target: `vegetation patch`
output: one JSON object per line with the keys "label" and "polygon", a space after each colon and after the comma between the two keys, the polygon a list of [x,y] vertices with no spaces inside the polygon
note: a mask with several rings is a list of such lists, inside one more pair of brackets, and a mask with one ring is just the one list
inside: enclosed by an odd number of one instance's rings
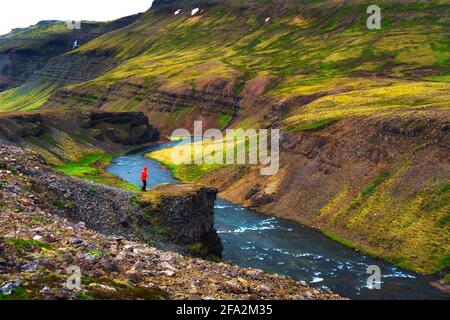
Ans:
{"label": "vegetation patch", "polygon": [[187,246],[189,255],[193,257],[196,257],[204,259],[215,262],[221,262],[221,259],[218,257],[210,254],[208,249],[205,245],[205,244],[201,242],[198,242]]}
{"label": "vegetation patch", "polygon": [[345,246],[356,250],[361,251],[361,247],[353,242],[342,237],[333,232],[324,230],[326,231],[323,231],[324,235],[325,235],[331,239]]}
{"label": "vegetation patch", "polygon": [[25,250],[38,248],[41,249],[45,249],[50,250],[51,248],[52,247],[48,244],[40,241],[29,239],[13,238],[9,238],[3,241],[17,249],[20,249]]}
{"label": "vegetation patch", "polygon": [[11,291],[11,294],[7,295],[0,292],[0,301],[14,301],[27,300],[31,300],[32,298],[24,287],[20,286],[21,287],[16,288]]}
{"label": "vegetation patch", "polygon": [[52,223],[50,220],[42,216],[36,215],[32,215],[31,217],[30,215],[30,220],[36,223],[44,225],[48,225]]}
{"label": "vegetation patch", "polygon": [[380,185],[389,177],[389,173],[385,172],[384,172],[372,183],[364,189],[361,192],[350,204],[347,209],[347,211],[350,211],[356,209],[362,205],[364,201],[365,198],[369,195]]}
{"label": "vegetation patch", "polygon": [[285,129],[289,132],[310,131],[316,131],[324,129],[335,123],[340,120],[338,119],[340,118],[331,118],[327,119],[322,119],[316,120],[307,124],[297,124],[289,126]]}
{"label": "vegetation patch", "polygon": [[450,284],[450,273],[448,273],[443,277],[443,281],[448,284]]}
{"label": "vegetation patch", "polygon": [[112,186],[128,190],[136,191],[141,190],[136,186],[124,181],[113,175],[106,172],[106,168],[111,164],[113,157],[112,155],[104,153],[99,153],[97,154],[91,154],[84,157],[80,160],[76,162],[69,162],[59,166],[55,166],[55,169],[68,175],[84,179],[99,184]]}
{"label": "vegetation patch", "polygon": [[73,208],[76,206],[76,202],[73,200],[65,200],[57,199],[53,201],[52,202],[53,206],[54,206],[59,209],[68,209]]}
{"label": "vegetation patch", "polygon": [[47,101],[50,96],[56,89],[56,85],[52,84],[42,83],[32,83],[20,87],[11,89],[0,93],[0,112],[21,111],[25,111],[32,110],[36,109],[40,107]]}
{"label": "vegetation patch", "polygon": [[222,130],[228,127],[229,123],[232,121],[233,117],[231,114],[227,114],[221,113],[218,118],[217,123],[220,129]]}
{"label": "vegetation patch", "polygon": [[91,255],[98,257],[100,257],[104,255],[104,252],[102,250],[98,249],[95,249],[88,251],[88,254]]}
{"label": "vegetation patch", "polygon": [[371,184],[361,192],[361,195],[365,197],[366,196],[373,192],[375,189],[389,177],[389,173],[388,172],[384,172]]}

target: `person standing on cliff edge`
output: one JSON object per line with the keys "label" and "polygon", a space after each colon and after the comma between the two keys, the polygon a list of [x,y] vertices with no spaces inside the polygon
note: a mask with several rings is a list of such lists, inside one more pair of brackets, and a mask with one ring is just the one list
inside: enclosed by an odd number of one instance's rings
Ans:
{"label": "person standing on cliff edge", "polygon": [[149,167],[145,166],[142,171],[141,174],[141,179],[143,183],[142,191],[145,192],[147,187],[148,172],[147,172]]}

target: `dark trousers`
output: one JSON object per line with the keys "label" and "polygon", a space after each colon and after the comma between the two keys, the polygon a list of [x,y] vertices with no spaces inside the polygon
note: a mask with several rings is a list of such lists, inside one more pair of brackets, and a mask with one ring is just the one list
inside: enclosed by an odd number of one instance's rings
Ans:
{"label": "dark trousers", "polygon": [[147,181],[145,180],[141,181],[143,182],[142,191],[144,191],[145,193],[147,186]]}

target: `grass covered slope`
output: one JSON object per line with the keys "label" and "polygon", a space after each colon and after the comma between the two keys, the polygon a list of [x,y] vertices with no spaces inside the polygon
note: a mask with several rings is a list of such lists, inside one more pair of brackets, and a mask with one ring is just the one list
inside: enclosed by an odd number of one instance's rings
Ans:
{"label": "grass covered slope", "polygon": [[[109,22],[97,22],[81,21],[81,29],[69,29],[65,21],[42,21],[27,28],[15,29],[10,33],[0,37],[0,102],[1,100],[0,111],[32,110],[41,107],[55,90],[65,84],[64,78],[77,81],[83,78],[83,74],[89,74],[88,70],[84,70],[82,66],[93,67],[88,62],[89,58],[85,57],[82,62],[77,64],[75,59],[70,59],[71,54],[65,54],[72,51],[75,40],[80,46],[101,35],[123,27],[135,21],[140,15],[135,15]],[[65,75],[65,73],[71,73],[72,77]]]}
{"label": "grass covered slope", "polygon": [[128,183],[113,175],[106,172],[106,168],[111,164],[113,157],[112,155],[104,153],[99,153],[97,154],[91,154],[84,157],[79,161],[75,162],[68,162],[59,166],[54,166],[55,169],[68,175],[80,178],[99,184],[106,185],[128,190],[139,191],[140,188],[132,184]]}
{"label": "grass covered slope", "polygon": [[[380,3],[383,15],[382,30],[367,30],[366,2],[355,3],[330,1],[298,2],[286,1],[281,4],[254,1],[244,4],[230,2],[213,6],[194,16],[185,10],[177,16],[171,11],[149,11],[139,20],[126,28],[106,34],[79,48],[77,53],[84,54],[110,52],[123,63],[100,77],[87,82],[73,85],[50,102],[47,106],[82,107],[98,107],[115,110],[140,109],[156,117],[167,129],[185,124],[183,119],[199,117],[205,110],[216,115],[205,117],[216,126],[223,125],[222,118],[234,115],[234,124],[256,126],[279,123],[292,131],[319,122],[381,111],[389,113],[418,108],[445,107],[448,96],[449,65],[448,6],[442,1],[415,3],[400,1],[387,1]],[[276,111],[272,118],[266,116],[273,105],[286,103],[289,107]],[[314,102],[308,109],[309,113],[317,113],[304,115],[303,105]],[[265,119],[258,111],[266,106]]]}
{"label": "grass covered slope", "polygon": [[[240,70],[249,77],[258,73],[267,72],[281,78],[294,75],[334,76],[366,72],[397,76],[413,76],[412,71],[418,68],[430,68],[415,76],[420,77],[434,69],[435,76],[444,75],[448,64],[448,35],[445,30],[448,25],[448,8],[443,1],[431,1],[419,4],[400,1],[385,1],[380,3],[384,18],[381,30],[368,30],[366,26],[366,15],[367,2],[316,1],[312,2],[285,1],[277,5],[265,0],[263,5],[256,0],[242,4],[225,4],[212,7],[193,17],[186,10],[177,16],[170,12],[159,13],[151,10],[137,22],[125,30],[119,30],[100,37],[80,48],[79,52],[110,50],[115,52],[117,57],[126,59],[134,58],[138,52],[139,57],[111,73],[120,77],[120,71],[128,72],[128,76],[164,75],[169,78],[168,70],[173,76],[189,67],[212,59],[221,61],[225,69],[229,67]],[[226,70],[218,67],[209,71],[225,76]],[[148,67],[166,61],[156,70]],[[183,57],[183,65],[177,62],[176,57]],[[173,81],[183,80],[182,77],[174,77]]]}
{"label": "grass covered slope", "polygon": [[2,112],[21,111],[26,111],[38,109],[40,107],[47,101],[50,96],[55,90],[57,88],[55,84],[43,83],[35,82],[31,82],[30,84],[10,89],[0,93],[0,98],[1,102],[0,109]]}
{"label": "grass covered slope", "polygon": [[[105,34],[81,46],[74,54],[109,56],[120,62],[117,67],[99,77],[87,82],[72,85],[52,97],[46,107],[84,108],[88,107],[115,110],[144,110],[168,128],[186,124],[184,119],[197,117],[208,110],[205,120],[216,126],[227,126],[232,120],[222,121],[228,117],[238,118],[234,123],[256,126],[289,117],[283,124],[291,129],[319,120],[323,121],[370,112],[364,105],[368,103],[381,107],[388,112],[411,107],[430,107],[435,104],[436,92],[439,106],[447,98],[449,65],[448,8],[444,1],[430,1],[426,3],[413,3],[401,1],[385,1],[380,3],[383,15],[382,30],[368,30],[366,26],[368,2],[320,1],[285,1],[281,4],[270,1],[224,2],[209,7],[194,16],[186,9],[178,15],[167,9],[153,8],[135,22],[123,28]],[[358,105],[347,111],[341,110],[313,117],[291,117],[299,114],[304,104],[319,97],[330,96],[324,105],[339,108],[348,103],[346,93],[352,97],[361,96],[358,101],[349,101],[350,105],[363,104],[360,111]],[[289,100],[289,110],[283,110],[272,119],[264,119],[258,111],[262,104],[271,106]],[[2,96],[1,104],[10,110],[18,107],[21,94]],[[35,108],[39,106],[35,101],[21,101],[20,108]],[[421,93],[418,99],[412,100],[410,94],[417,88]],[[372,96],[380,94],[377,101],[372,101]]]}

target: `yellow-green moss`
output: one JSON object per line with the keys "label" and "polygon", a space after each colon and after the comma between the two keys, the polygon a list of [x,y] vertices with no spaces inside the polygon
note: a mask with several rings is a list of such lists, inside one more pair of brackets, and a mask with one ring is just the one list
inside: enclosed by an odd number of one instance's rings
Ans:
{"label": "yellow-green moss", "polygon": [[68,175],[78,177],[90,181],[101,184],[118,187],[119,188],[138,191],[140,188],[124,181],[113,175],[106,172],[105,170],[107,166],[109,166],[112,160],[113,156],[109,154],[100,153],[88,155],[76,162],[70,162],[60,166],[55,166],[56,170],[63,172]]}

